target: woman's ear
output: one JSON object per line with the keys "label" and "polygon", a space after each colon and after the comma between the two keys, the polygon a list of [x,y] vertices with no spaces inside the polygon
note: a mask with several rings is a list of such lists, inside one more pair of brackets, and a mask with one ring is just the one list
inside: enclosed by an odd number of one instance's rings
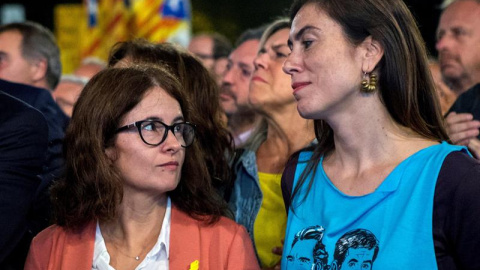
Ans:
{"label": "woman's ear", "polygon": [[108,159],[113,163],[117,159],[117,155],[116,148],[113,146],[111,146],[105,149],[105,153]]}
{"label": "woman's ear", "polygon": [[384,54],[384,49],[382,45],[376,40],[373,39],[372,36],[368,36],[362,43],[361,45],[365,48],[364,60],[362,68],[363,72],[369,73],[373,71],[382,58]]}

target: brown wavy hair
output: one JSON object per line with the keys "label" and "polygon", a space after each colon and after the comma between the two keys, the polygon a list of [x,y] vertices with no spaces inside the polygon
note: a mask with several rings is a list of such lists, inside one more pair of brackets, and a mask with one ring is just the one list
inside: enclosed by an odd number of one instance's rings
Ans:
{"label": "brown wavy hair", "polygon": [[[290,11],[290,22],[292,22],[295,16],[301,8],[307,4],[313,4],[324,11],[341,26],[345,36],[354,47],[370,36],[384,47],[384,55],[375,69],[378,74],[379,97],[392,118],[396,123],[409,128],[422,137],[437,141],[450,141],[445,129],[431,74],[428,65],[427,52],[421,35],[414,18],[405,4],[402,0],[296,0],[292,5]],[[332,151],[334,147],[333,131],[326,121],[317,118],[314,123],[316,137],[318,142],[311,159],[293,191],[292,198],[298,194],[300,188],[307,180],[307,176],[316,171],[320,157]],[[311,187],[313,177],[309,177],[309,187]]]}
{"label": "brown wavy hair", "polygon": [[[117,209],[123,198],[123,182],[122,177],[105,154],[105,149],[113,145],[116,137],[115,132],[124,116],[136,106],[150,89],[156,86],[160,87],[179,102],[186,120],[191,122],[189,106],[181,85],[175,77],[164,69],[151,66],[138,66],[125,68],[109,68],[99,73],[91,79],[82,92],[75,106],[70,124],[67,130],[64,142],[65,168],[65,177],[54,184],[51,190],[51,194],[54,207],[56,224],[70,229],[80,227],[89,222],[97,220],[102,221],[111,221],[117,216]],[[200,161],[204,158],[198,142],[194,142],[186,151],[185,159],[182,169],[182,176],[179,184],[176,189],[168,193],[173,203],[180,209],[194,218],[205,220],[212,223],[218,220],[219,216],[227,214],[227,206],[213,188],[208,177],[208,172]]]}
{"label": "brown wavy hair", "polygon": [[112,50],[108,62],[108,66],[112,67],[121,61],[126,60],[121,64],[130,64],[143,63],[158,64],[166,68],[179,79],[183,86],[186,96],[190,99],[192,107],[191,121],[197,125],[197,138],[199,142],[205,158],[205,166],[207,167],[212,183],[216,189],[222,192],[224,188],[231,185],[231,172],[228,157],[232,156],[233,150],[232,137],[225,124],[222,118],[224,114],[219,102],[219,89],[214,79],[211,74],[201,63],[198,59],[183,49],[172,44],[167,43],[159,44],[153,44],[141,39],[131,41],[121,42],[115,45]]}

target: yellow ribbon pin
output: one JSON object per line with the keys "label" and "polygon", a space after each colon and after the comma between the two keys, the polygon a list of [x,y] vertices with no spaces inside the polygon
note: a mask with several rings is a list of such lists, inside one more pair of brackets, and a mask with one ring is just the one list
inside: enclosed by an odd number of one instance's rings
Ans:
{"label": "yellow ribbon pin", "polygon": [[190,266],[189,270],[198,270],[199,268],[199,262],[200,261],[196,260],[190,264]]}

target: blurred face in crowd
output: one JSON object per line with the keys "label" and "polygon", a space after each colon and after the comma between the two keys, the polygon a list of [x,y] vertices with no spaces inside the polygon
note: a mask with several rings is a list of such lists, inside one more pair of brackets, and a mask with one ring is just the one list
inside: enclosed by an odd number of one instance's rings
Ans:
{"label": "blurred face in crowd", "polygon": [[[160,196],[166,196],[166,192],[170,191],[176,188],[180,180],[185,154],[185,148],[181,146],[181,142],[169,131],[165,140],[160,145],[154,146],[146,144],[141,138],[137,128],[135,127],[128,130],[118,133],[113,146],[106,150],[107,154],[124,179],[126,190],[131,190],[151,192]],[[148,91],[140,103],[129,112],[120,123],[120,127],[144,120],[157,120],[169,125],[184,121],[182,111],[178,102],[159,87],[154,87]],[[146,132],[153,131],[150,125],[145,127]]]}
{"label": "blurred face in crowd", "polygon": [[0,33],[0,79],[23,84],[34,85],[39,79],[39,67],[37,63],[29,61],[22,56],[22,37],[21,33],[15,30],[7,31]]}
{"label": "blurred face in crowd", "polygon": [[57,86],[55,90],[52,94],[56,102],[63,111],[70,117],[72,117],[73,107],[77,100],[84,86],[81,84],[69,81],[61,81]]}
{"label": "blurred face in crowd", "polygon": [[220,102],[227,115],[231,115],[243,110],[248,110],[250,106],[248,102],[249,85],[252,74],[254,70],[254,60],[258,51],[259,41],[257,40],[247,40],[239,46],[230,54],[226,71],[223,80],[220,95]]}
{"label": "blurred face in crowd", "polygon": [[194,37],[189,44],[188,49],[189,51],[199,58],[202,63],[208,70],[213,71],[214,69],[215,62],[213,53],[214,45],[213,39],[211,37],[204,35],[199,35],[201,36]]}
{"label": "blurred face in crowd", "polygon": [[439,55],[439,61],[442,74],[447,83],[463,80],[471,81],[471,83],[480,82],[480,3],[471,0],[466,1],[457,1],[448,6],[441,16],[437,31],[437,41],[436,45]]}
{"label": "blurred face in crowd", "polygon": [[215,76],[215,80],[217,83],[217,85],[221,86],[223,78],[227,70],[228,62],[228,58],[226,57],[222,57],[215,60],[214,69],[213,71]]}
{"label": "blurred face in crowd", "polygon": [[275,110],[280,107],[290,104],[295,104],[295,100],[292,94],[291,86],[291,80],[289,76],[283,72],[282,68],[286,58],[290,52],[290,50],[287,43],[290,29],[284,28],[276,32],[268,38],[260,49],[258,54],[254,60],[255,70],[252,77],[250,85],[249,100],[252,106],[266,111]]}
{"label": "blurred face in crowd", "polygon": [[83,64],[78,67],[74,72],[74,75],[89,79],[90,79],[99,72],[104,69],[104,67],[100,65],[92,63],[87,63],[89,64]]}

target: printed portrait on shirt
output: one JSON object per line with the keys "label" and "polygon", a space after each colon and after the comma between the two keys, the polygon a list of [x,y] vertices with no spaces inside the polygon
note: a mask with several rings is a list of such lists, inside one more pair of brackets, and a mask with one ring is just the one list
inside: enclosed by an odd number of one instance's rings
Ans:
{"label": "printed portrait on shirt", "polygon": [[[286,269],[331,270],[371,270],[380,248],[379,242],[376,237],[371,231],[364,229],[355,229],[344,234],[339,238],[335,244],[327,248],[323,242],[325,231],[324,227],[317,225],[307,227],[296,233],[293,239],[290,250],[286,257]],[[329,258],[328,249],[333,252],[333,258]],[[329,265],[329,259],[331,260]]]}
{"label": "printed portrait on shirt", "polygon": [[308,269],[321,270],[328,269],[328,254],[325,249],[325,246],[322,241],[324,232],[324,228],[320,226],[310,226],[298,232],[295,236],[292,243],[290,251],[287,256],[287,269]]}
{"label": "printed portrait on shirt", "polygon": [[379,243],[374,234],[367,230],[363,229],[357,229],[346,233],[336,242],[333,261],[330,268],[332,270],[371,270],[379,251]]}

